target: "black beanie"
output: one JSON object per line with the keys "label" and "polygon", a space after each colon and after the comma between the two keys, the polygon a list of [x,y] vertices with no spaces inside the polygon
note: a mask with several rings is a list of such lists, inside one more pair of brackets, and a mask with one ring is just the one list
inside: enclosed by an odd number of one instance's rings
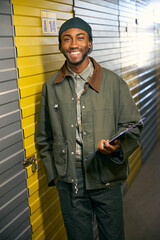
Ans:
{"label": "black beanie", "polygon": [[59,35],[59,43],[60,41],[60,37],[63,32],[71,28],[77,28],[81,29],[85,31],[89,34],[90,39],[92,42],[92,29],[89,24],[82,19],[78,17],[73,17],[75,18],[72,18],[63,23],[61,27],[60,26]]}

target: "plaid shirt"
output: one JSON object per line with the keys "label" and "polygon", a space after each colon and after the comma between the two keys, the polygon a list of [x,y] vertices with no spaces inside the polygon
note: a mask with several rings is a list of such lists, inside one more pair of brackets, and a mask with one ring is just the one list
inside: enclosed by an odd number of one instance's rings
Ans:
{"label": "plaid shirt", "polygon": [[76,132],[76,160],[78,161],[82,161],[82,157],[83,139],[82,125],[81,118],[81,107],[80,102],[81,94],[82,96],[87,80],[88,82],[93,73],[94,69],[92,62],[89,59],[89,63],[87,67],[82,73],[78,74],[74,72],[68,67],[69,70],[72,75],[73,79],[75,83],[75,89],[77,96],[77,115]]}

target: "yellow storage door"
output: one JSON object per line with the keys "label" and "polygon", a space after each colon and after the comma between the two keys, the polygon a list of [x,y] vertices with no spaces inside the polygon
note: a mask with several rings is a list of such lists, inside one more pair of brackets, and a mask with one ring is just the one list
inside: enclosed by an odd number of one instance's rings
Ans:
{"label": "yellow storage door", "polygon": [[[20,92],[20,102],[22,114],[22,126],[24,133],[24,146],[26,157],[27,159],[34,154],[35,158],[39,157],[35,145],[35,132],[40,101],[40,98],[42,86],[45,80],[62,66],[64,61],[63,55],[59,52],[57,35],[50,33],[44,34],[42,31],[42,10],[56,14],[57,30],[64,21],[72,17],[73,17],[73,5],[72,0],[33,0],[12,0],[13,8],[13,23],[15,27],[15,43],[17,50],[17,64],[19,75],[18,81]],[[36,162],[37,170],[33,169],[32,165],[27,166],[27,185],[29,192],[29,203],[31,216],[30,217],[32,228],[32,239],[35,240],[46,239],[50,240],[55,239],[66,240],[66,234],[63,223],[58,196],[57,192],[55,188],[48,188],[43,164],[40,160]]]}

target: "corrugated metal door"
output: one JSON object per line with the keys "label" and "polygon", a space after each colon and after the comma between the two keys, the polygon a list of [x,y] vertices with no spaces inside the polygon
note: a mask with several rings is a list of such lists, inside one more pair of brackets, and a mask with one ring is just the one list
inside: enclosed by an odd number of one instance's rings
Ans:
{"label": "corrugated metal door", "polygon": [[[137,14],[136,5],[136,1],[130,1],[126,2],[125,0],[119,0],[119,21],[120,29],[119,27],[120,35],[121,57],[121,74],[122,78],[126,81],[130,89],[133,98],[138,108],[140,109],[139,99],[140,99],[139,85],[138,66],[138,52],[137,29],[136,18]],[[129,176],[127,180],[127,186],[129,186],[142,164],[141,155],[141,147],[140,147],[130,156],[129,160],[130,172]]]}
{"label": "corrugated metal door", "polygon": [[157,109],[158,111],[157,104],[157,90],[158,92],[156,81],[156,48],[155,33],[154,12],[152,7],[148,4],[141,2],[137,2],[137,23],[138,45],[138,68],[139,78],[140,100],[140,105],[141,113],[146,116],[145,126],[144,130],[142,134],[142,161],[146,160],[151,152],[157,141],[158,135],[158,120]]}
{"label": "corrugated metal door", "polygon": [[[63,22],[73,16],[72,9],[72,0],[58,0],[54,1],[44,0],[27,0],[29,1],[21,0],[12,0],[13,8],[13,20],[15,28],[15,42],[17,49],[17,63],[19,75],[18,81],[20,90],[20,102],[22,113],[22,125],[24,133],[24,139],[25,157],[28,158],[34,154],[36,159],[38,157],[35,140],[35,133],[42,86],[45,80],[62,66],[64,62],[64,56],[58,51],[58,40],[57,35],[42,35],[41,10],[47,10],[57,14],[57,26],[60,27]],[[60,207],[58,195],[55,187],[49,188],[47,185],[45,171],[42,163],[39,159],[36,163],[37,170],[33,169],[34,165],[27,166],[27,184],[29,191],[29,203],[31,214],[32,235],[32,239],[40,240],[41,239],[66,239],[66,234],[63,223]]]}
{"label": "corrugated metal door", "polygon": [[159,9],[157,9],[157,11],[155,13],[155,38],[156,54],[156,58],[155,56],[156,64],[156,72],[157,88],[157,109],[158,125],[159,128],[158,135],[160,139],[160,20]]}
{"label": "corrugated metal door", "polygon": [[1,139],[0,152],[0,159],[1,165],[0,169],[1,177],[1,193],[0,199],[1,211],[0,220],[1,232],[0,239],[31,239],[30,211],[28,203],[28,190],[26,184],[26,171],[23,167],[24,154],[23,139],[23,134],[21,124],[21,112],[19,102],[19,94],[17,78],[17,74],[15,54],[14,37],[14,29],[12,23],[12,7],[9,0],[0,1],[0,112],[1,116],[0,121],[0,135]]}

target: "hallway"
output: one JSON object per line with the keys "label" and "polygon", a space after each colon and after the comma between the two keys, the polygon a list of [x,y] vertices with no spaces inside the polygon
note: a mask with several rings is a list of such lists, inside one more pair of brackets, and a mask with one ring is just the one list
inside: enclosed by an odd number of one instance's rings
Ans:
{"label": "hallway", "polygon": [[160,139],[153,150],[148,159],[143,165],[129,188],[128,189],[124,196],[124,202],[125,224],[125,228],[126,240],[160,240]]}

